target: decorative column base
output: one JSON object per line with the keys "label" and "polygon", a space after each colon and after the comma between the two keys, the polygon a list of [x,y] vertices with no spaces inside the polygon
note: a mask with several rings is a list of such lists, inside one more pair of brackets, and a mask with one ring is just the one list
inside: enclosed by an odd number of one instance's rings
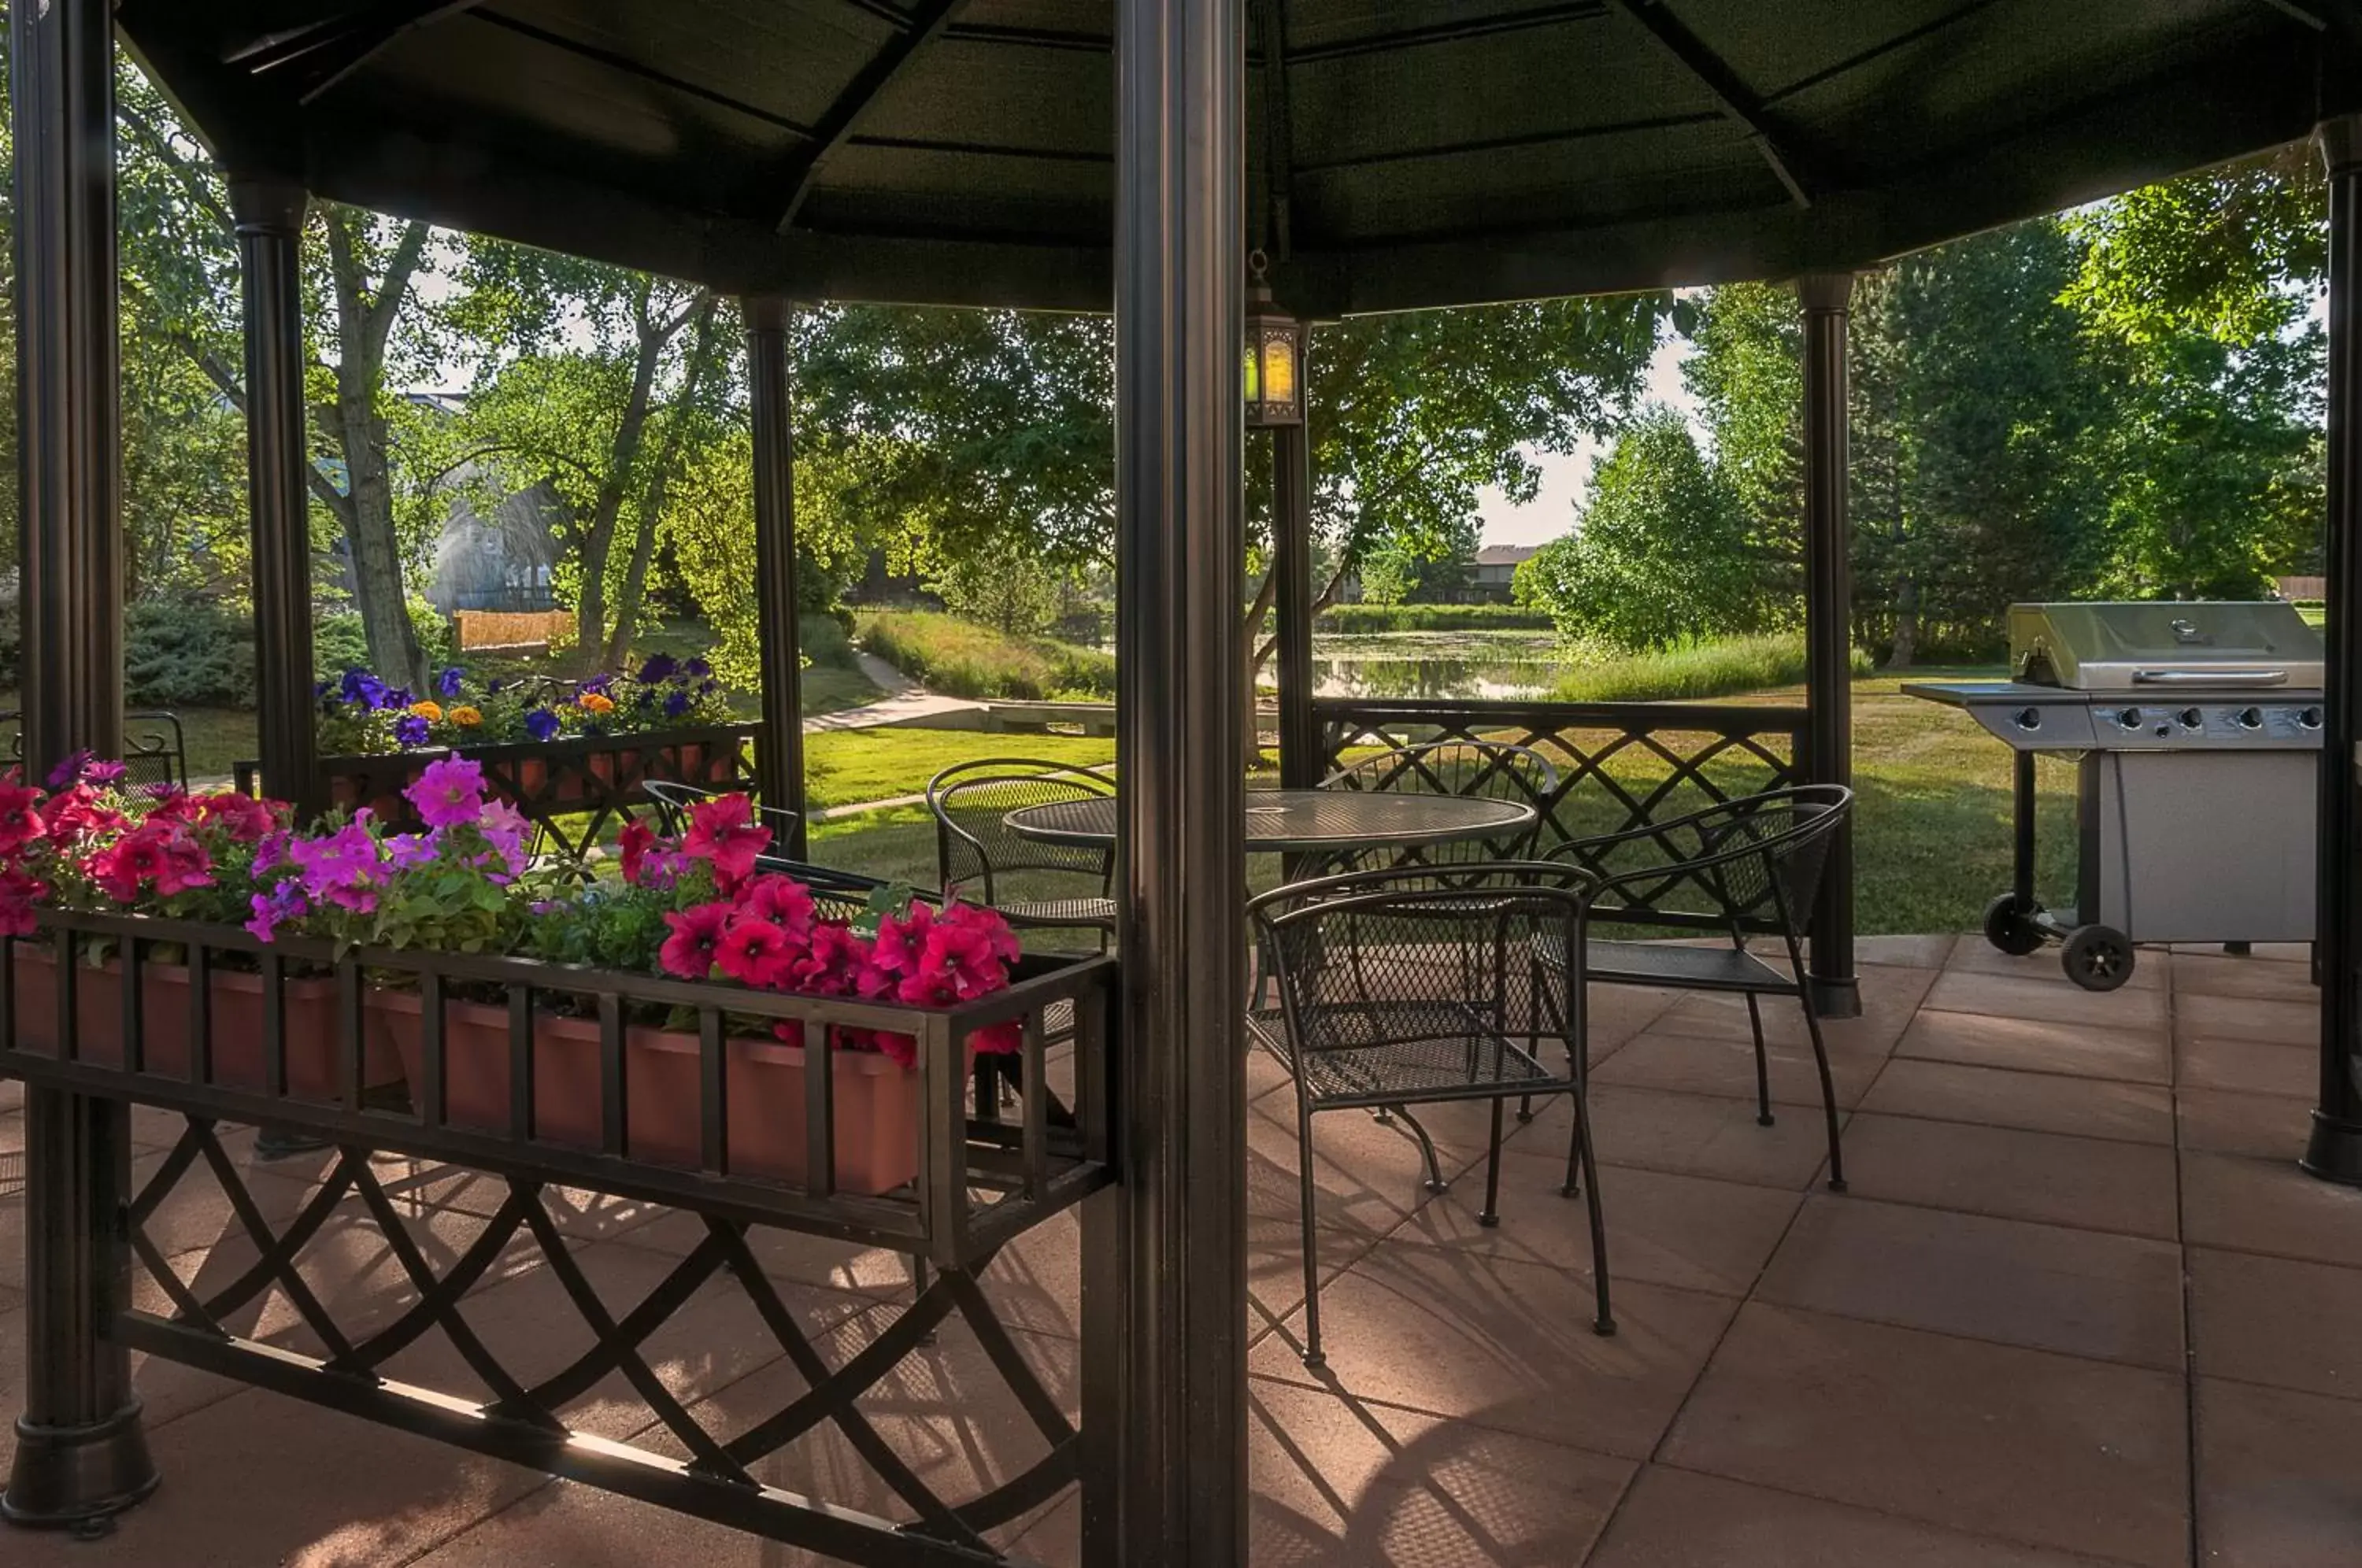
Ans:
{"label": "decorative column base", "polygon": [[0,1495],[0,1518],[17,1526],[71,1529],[80,1534],[103,1534],[111,1529],[114,1517],[143,1501],[157,1486],[160,1477],[145,1440],[141,1403],[135,1398],[112,1416],[93,1425],[52,1428],[20,1419],[16,1425],[17,1446],[6,1491]]}
{"label": "decorative column base", "polygon": [[2348,1186],[2362,1187],[2362,1123],[2341,1120],[2315,1110],[2307,1147],[2300,1162],[2301,1168],[2318,1177]]}
{"label": "decorative column base", "polygon": [[1823,1020],[1854,1019],[1861,1016],[1862,1007],[1858,981],[1854,977],[1825,977],[1807,974],[1808,987],[1816,1013]]}

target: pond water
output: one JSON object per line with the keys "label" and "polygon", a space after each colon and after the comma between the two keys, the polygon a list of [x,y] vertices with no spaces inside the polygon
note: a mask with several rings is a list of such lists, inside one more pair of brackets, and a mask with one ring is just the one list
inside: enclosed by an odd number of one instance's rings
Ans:
{"label": "pond water", "polygon": [[1531,631],[1461,631],[1457,632],[1405,632],[1362,635],[1318,635],[1314,642],[1316,692],[1325,697],[1501,700],[1546,696],[1567,666],[1551,633]]}

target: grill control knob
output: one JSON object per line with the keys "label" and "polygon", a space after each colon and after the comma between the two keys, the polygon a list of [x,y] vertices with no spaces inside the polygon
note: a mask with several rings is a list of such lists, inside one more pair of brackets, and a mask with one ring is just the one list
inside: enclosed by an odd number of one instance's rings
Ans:
{"label": "grill control knob", "polygon": [[2179,715],[2179,722],[2184,729],[2195,731],[2203,728],[2204,713],[2200,708],[2192,707],[2182,710]]}
{"label": "grill control knob", "polygon": [[2014,723],[2021,730],[2030,732],[2039,730],[2041,723],[2041,712],[2038,708],[2030,706],[2019,710],[2014,716]]}
{"label": "grill control knob", "polygon": [[2143,715],[2139,709],[2129,707],[2123,710],[2118,716],[2118,722],[2121,727],[2128,731],[2137,730],[2142,726]]}
{"label": "grill control knob", "polygon": [[2260,730],[2264,724],[2264,715],[2259,708],[2251,706],[2241,710],[2235,716],[2236,722],[2241,728],[2248,730]]}
{"label": "grill control knob", "polygon": [[2307,707],[2300,712],[2297,716],[2297,722],[2301,727],[2309,730],[2321,728],[2324,716],[2320,707]]}

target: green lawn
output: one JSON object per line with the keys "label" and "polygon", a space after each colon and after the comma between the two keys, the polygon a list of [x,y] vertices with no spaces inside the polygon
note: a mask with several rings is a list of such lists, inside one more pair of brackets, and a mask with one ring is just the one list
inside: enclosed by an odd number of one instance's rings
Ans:
{"label": "green lawn", "polygon": [[[1860,679],[1854,688],[1856,785],[1860,796],[1856,836],[1858,929],[1862,934],[1973,930],[1991,897],[2008,887],[2011,872],[2011,752],[1959,712],[1900,695],[1901,677]],[[1015,753],[1083,761],[1111,755],[1111,743],[1071,740],[1034,736],[973,736],[909,729],[815,737],[812,744],[852,742],[866,766],[861,775],[841,774],[823,788],[814,767],[815,801],[825,787],[832,804],[922,788],[926,776],[960,756]],[[934,880],[934,839],[922,808],[911,807],[814,824],[811,848],[815,860],[922,884]],[[2072,893],[2074,774],[2072,764],[2047,760],[2040,767],[2042,891],[2054,902]],[[1738,791],[1760,781],[1762,769],[1729,761],[1708,768],[1722,788]],[[1609,767],[1628,789],[1656,775],[1628,754]],[[1250,878],[1263,886],[1278,869],[1273,857],[1256,856]],[[1802,701],[1800,689],[1761,693],[1747,701]],[[1995,671],[1916,671],[1907,679],[1960,678]],[[1611,809],[1603,801],[1597,814],[1605,826]],[[856,776],[865,780],[859,790],[844,788]]]}
{"label": "green lawn", "polygon": [[1110,738],[890,727],[817,733],[807,736],[805,770],[807,803],[815,810],[921,793],[934,774],[958,762],[996,757],[1023,757],[1085,766],[1103,765],[1114,759],[1114,741]]}

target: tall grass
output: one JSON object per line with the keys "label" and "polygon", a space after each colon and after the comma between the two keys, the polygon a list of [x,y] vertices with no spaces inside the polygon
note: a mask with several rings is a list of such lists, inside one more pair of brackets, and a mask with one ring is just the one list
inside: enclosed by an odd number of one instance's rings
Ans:
{"label": "tall grass", "polygon": [[1496,630],[1551,630],[1554,623],[1546,612],[1508,604],[1411,604],[1387,605],[1358,603],[1335,605],[1323,613],[1316,624],[1316,630],[1345,634],[1363,635],[1407,631]]}
{"label": "tall grass", "polygon": [[1113,656],[1043,638],[1018,638],[944,613],[913,611],[872,613],[860,617],[855,634],[860,646],[938,693],[980,700],[1109,699],[1116,689]]}
{"label": "tall grass", "polygon": [[[1803,636],[1771,635],[1705,641],[1659,652],[1608,658],[1573,669],[1559,680],[1552,694],[1560,701],[1580,702],[1694,700],[1759,691],[1802,683],[1806,674],[1806,653]],[[1870,674],[1873,667],[1868,653],[1856,648],[1851,663],[1856,676]]]}

